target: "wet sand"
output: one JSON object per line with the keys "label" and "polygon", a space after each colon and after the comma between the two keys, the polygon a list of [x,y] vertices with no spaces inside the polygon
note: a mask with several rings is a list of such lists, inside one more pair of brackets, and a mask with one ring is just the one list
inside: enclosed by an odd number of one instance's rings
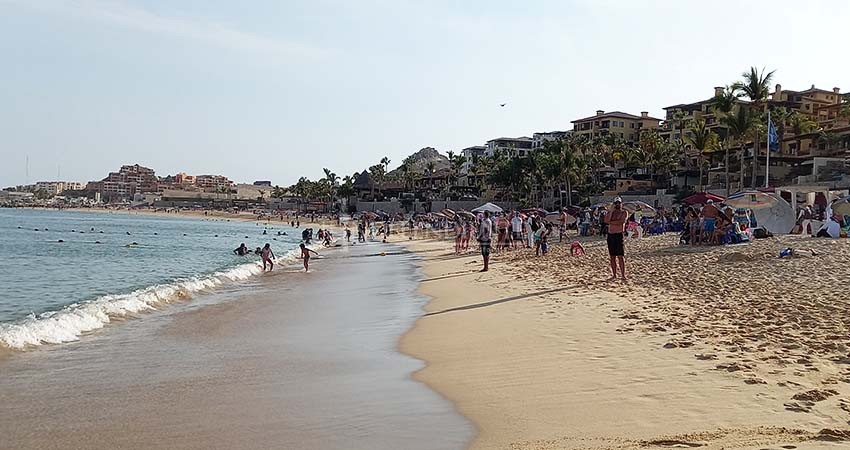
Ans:
{"label": "wet sand", "polygon": [[[404,245],[423,256],[425,278],[420,291],[434,299],[426,306],[427,313],[402,340],[402,350],[428,362],[415,376],[457,403],[458,410],[475,423],[479,433],[470,448],[525,450],[564,449],[622,450],[672,448],[728,449],[835,449],[850,446],[850,384],[845,363],[836,359],[835,333],[848,338],[847,331],[838,332],[848,313],[809,296],[774,296],[809,274],[824,283],[842,272],[847,250],[838,243],[815,242],[817,257],[775,262],[767,258],[788,241],[759,242],[749,247],[678,249],[668,236],[627,245],[635,279],[628,283],[608,283],[603,241],[588,241],[588,257],[571,258],[566,247],[556,246],[548,258],[536,258],[527,249],[496,256],[490,272],[480,274],[481,255],[453,256],[451,241],[411,241]],[[688,289],[713,286],[730,301],[695,296]],[[713,264],[731,259],[762,262],[742,263],[711,272]],[[768,324],[786,322],[785,330],[763,331]],[[792,339],[799,347],[772,346]],[[737,344],[736,336],[746,336],[752,344]],[[793,320],[795,298],[801,321]],[[663,256],[680,251],[694,256]],[[797,249],[810,241],[793,243]]]}
{"label": "wet sand", "polygon": [[425,298],[415,293],[418,274],[412,255],[389,251],[386,257],[376,255],[389,247],[374,244],[339,250],[335,255],[311,261],[314,271],[306,275],[291,266],[232,289],[191,300],[179,310],[158,312],[84,337],[80,342],[17,353],[0,362],[0,448],[5,449],[409,449],[462,449],[472,436],[472,426],[454,410],[452,404],[409,376],[423,364],[396,351],[397,339],[420,314]]}

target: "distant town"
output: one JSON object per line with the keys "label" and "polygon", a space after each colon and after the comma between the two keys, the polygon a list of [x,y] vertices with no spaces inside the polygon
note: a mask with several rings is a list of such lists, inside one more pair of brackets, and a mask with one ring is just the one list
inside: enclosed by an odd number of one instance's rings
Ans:
{"label": "distant town", "polygon": [[256,208],[335,212],[350,212],[380,208],[385,211],[426,211],[446,207],[492,201],[512,206],[540,206],[552,209],[569,206],[584,206],[607,200],[616,195],[641,200],[657,206],[667,206],[698,190],[724,195],[747,188],[773,190],[787,185],[789,192],[816,192],[820,189],[847,189],[850,185],[850,95],[837,88],[790,90],[773,83],[774,73],[752,68],[730,84],[707,89],[707,98],[664,107],[663,118],[652,117],[647,111],[636,113],[600,110],[572,121],[568,130],[533,133],[529,136],[494,138],[483,144],[441,153],[429,146],[413,153],[391,170],[391,161],[386,157],[359,172],[339,176],[327,167],[321,180],[302,178],[291,186],[278,186],[265,179],[239,185],[223,175],[156,175],[154,169],[135,164],[123,166],[97,182],[41,181],[32,185],[9,187],[0,191],[0,206],[73,206],[114,205],[163,208]]}

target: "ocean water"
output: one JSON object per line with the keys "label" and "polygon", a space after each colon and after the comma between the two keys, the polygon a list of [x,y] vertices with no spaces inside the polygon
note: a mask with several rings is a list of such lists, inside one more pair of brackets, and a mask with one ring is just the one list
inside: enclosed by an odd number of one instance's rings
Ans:
{"label": "ocean water", "polygon": [[295,261],[300,231],[279,224],[266,225],[253,222],[199,219],[149,215],[6,209],[0,210],[0,346],[22,350],[45,344],[56,344],[78,340],[82,334],[101,328],[116,318],[132,318],[229,283],[235,283],[263,273],[257,256],[238,257],[231,252],[243,241],[251,249],[270,243],[279,263]]}

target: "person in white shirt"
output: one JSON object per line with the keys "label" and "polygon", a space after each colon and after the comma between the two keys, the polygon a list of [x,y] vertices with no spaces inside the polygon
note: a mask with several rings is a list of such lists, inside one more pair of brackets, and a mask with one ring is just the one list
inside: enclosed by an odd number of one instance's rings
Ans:
{"label": "person in white shirt", "polygon": [[518,213],[515,212],[511,221],[511,226],[513,237],[512,243],[512,247],[516,247],[524,240],[522,230],[523,226],[523,222]]}
{"label": "person in white shirt", "polygon": [[493,224],[490,218],[490,213],[486,211],[479,227],[479,231],[477,237],[484,263],[484,268],[480,271],[485,272],[489,270],[489,263],[493,230]]}

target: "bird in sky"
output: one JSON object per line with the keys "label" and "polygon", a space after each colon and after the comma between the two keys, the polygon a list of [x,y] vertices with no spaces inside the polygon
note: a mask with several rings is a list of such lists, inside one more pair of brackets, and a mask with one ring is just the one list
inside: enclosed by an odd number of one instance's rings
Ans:
{"label": "bird in sky", "polygon": [[502,107],[506,106],[506,103],[502,103],[498,106]]}

